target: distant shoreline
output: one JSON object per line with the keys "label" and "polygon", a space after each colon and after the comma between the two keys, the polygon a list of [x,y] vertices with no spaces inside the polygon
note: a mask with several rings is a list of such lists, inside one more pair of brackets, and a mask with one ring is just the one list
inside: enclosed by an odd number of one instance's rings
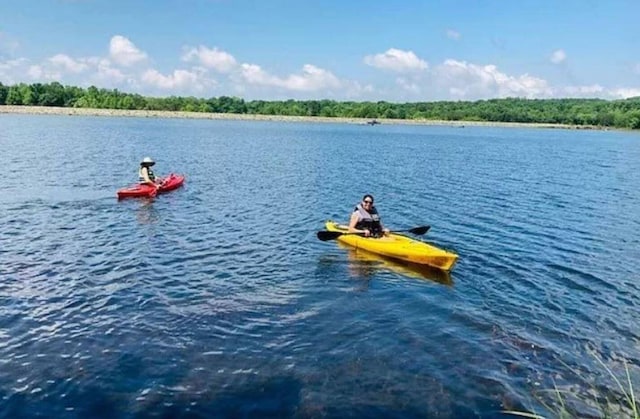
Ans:
{"label": "distant shoreline", "polygon": [[561,124],[543,123],[486,122],[482,121],[466,121],[424,120],[352,118],[272,115],[190,112],[174,111],[140,110],[99,109],[85,108],[0,105],[0,114],[60,115],[81,116],[135,117],[140,118],[172,118],[195,119],[230,120],[296,122],[339,123],[366,125],[373,120],[380,124],[395,125],[409,125],[450,126],[460,127],[471,126],[502,127],[551,128],[556,129],[612,129],[593,126],[582,126]]}

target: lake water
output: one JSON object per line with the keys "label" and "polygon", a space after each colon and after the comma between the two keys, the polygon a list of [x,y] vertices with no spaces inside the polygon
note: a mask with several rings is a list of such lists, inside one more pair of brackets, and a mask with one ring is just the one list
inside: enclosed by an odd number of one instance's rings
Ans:
{"label": "lake water", "polygon": [[[512,128],[367,125],[15,115],[0,115],[0,160],[3,176],[0,198],[0,417],[398,417],[501,417],[508,408],[550,414],[542,405],[558,399],[545,391],[556,387],[581,394],[611,397],[622,394],[601,362],[624,382],[626,364],[637,389],[640,384],[640,133]],[[460,260],[450,275],[420,271],[315,239],[327,218],[343,222],[364,193],[373,193],[384,223],[393,230],[431,224],[426,241],[459,254]],[[152,200],[116,200],[116,190],[137,181],[138,162],[147,154],[156,160],[155,173],[185,173],[185,187]],[[578,404],[575,411],[586,416],[590,407]]]}

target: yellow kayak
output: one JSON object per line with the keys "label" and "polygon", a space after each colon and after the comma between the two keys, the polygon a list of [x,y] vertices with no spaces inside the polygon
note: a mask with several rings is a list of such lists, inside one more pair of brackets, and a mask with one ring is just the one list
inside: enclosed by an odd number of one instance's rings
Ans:
{"label": "yellow kayak", "polygon": [[[458,259],[458,255],[438,248],[424,242],[412,239],[403,235],[391,233],[391,234],[378,238],[363,237],[357,234],[345,234],[338,237],[337,240],[358,249],[363,249],[378,254],[392,258],[423,265],[428,265],[446,271],[450,271],[453,267]],[[327,221],[325,225],[327,231],[348,233],[348,226],[340,225],[332,221]]]}

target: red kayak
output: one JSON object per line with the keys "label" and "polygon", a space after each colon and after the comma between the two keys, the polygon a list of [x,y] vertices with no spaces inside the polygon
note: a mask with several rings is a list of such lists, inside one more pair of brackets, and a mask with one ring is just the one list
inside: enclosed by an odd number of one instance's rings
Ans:
{"label": "red kayak", "polygon": [[172,173],[163,179],[162,179],[158,189],[148,184],[137,184],[117,191],[117,195],[119,199],[133,197],[146,197],[148,198],[155,197],[157,193],[162,193],[171,191],[180,187],[184,182],[186,176]]}

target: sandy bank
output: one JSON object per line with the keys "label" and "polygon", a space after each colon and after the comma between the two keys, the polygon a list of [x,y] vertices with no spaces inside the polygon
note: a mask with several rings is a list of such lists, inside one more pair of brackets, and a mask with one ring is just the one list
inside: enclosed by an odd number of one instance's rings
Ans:
{"label": "sandy bank", "polygon": [[[28,106],[0,105],[0,114],[62,115],[79,116],[137,117],[142,118],[172,118],[195,119],[267,121],[290,122],[343,123],[365,125],[371,119],[355,118],[305,117],[299,116],[259,115],[216,113],[161,111],[75,108]],[[382,124],[425,125],[441,125],[462,127],[469,126],[522,127],[575,129],[597,129],[597,127],[586,127],[558,124],[503,123],[499,122],[417,120],[389,119],[376,119]]]}

